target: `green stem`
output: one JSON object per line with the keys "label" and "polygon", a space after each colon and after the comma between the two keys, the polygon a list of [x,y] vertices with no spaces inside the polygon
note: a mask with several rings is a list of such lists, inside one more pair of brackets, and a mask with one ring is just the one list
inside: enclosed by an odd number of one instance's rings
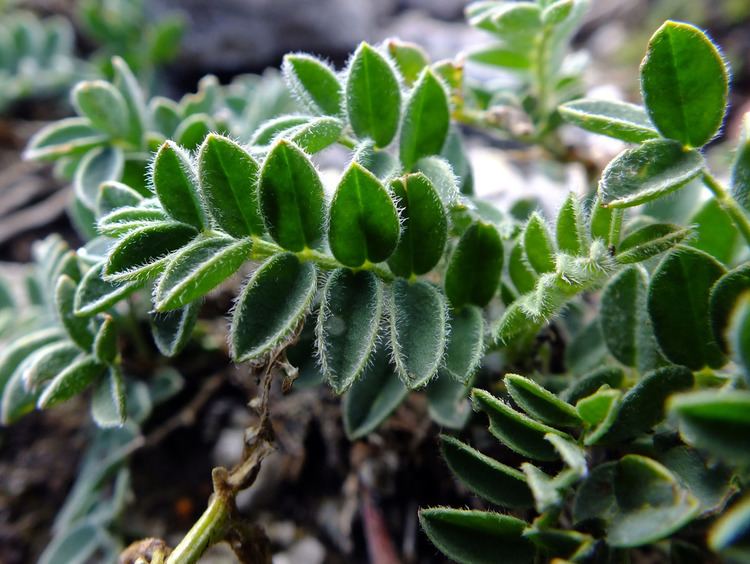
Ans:
{"label": "green stem", "polygon": [[192,564],[197,562],[207,548],[223,537],[229,524],[231,511],[230,502],[221,495],[214,495],[207,508],[190,530],[168,557],[166,564]]}
{"label": "green stem", "polygon": [[[337,261],[334,257],[322,252],[312,249],[306,248],[305,250],[295,253],[300,260],[313,262],[321,268],[325,270],[333,270],[339,268],[350,268]],[[276,254],[286,252],[285,249],[274,243],[258,237],[254,237],[253,246],[250,257],[251,260],[262,260]],[[395,277],[389,270],[376,264],[366,262],[358,268],[351,268],[351,270],[369,270],[385,281],[392,281]]]}
{"label": "green stem", "polygon": [[616,248],[619,244],[624,213],[623,209],[614,208],[612,212],[610,230],[608,237],[608,245]]}
{"label": "green stem", "polygon": [[750,220],[745,212],[729,192],[708,170],[704,169],[703,176],[703,182],[712,192],[715,198],[724,211],[729,215],[747,243],[750,247]]}

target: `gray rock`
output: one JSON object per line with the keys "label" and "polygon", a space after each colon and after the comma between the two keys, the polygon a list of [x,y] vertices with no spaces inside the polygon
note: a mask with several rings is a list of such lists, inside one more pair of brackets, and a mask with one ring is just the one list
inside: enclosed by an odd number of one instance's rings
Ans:
{"label": "gray rock", "polygon": [[378,21],[394,8],[392,1],[346,0],[211,0],[156,0],[150,7],[155,16],[175,10],[181,10],[187,18],[190,26],[185,38],[179,63],[193,68],[232,72],[241,69],[259,69],[277,62],[285,52],[300,50],[322,53],[343,58],[361,41],[375,35]]}

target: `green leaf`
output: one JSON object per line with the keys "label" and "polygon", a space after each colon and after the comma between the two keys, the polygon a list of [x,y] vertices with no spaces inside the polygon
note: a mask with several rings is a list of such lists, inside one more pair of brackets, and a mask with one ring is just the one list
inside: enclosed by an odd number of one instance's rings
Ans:
{"label": "green leaf", "polygon": [[401,234],[396,250],[387,262],[396,276],[408,277],[427,273],[435,267],[442,257],[447,238],[448,224],[446,212],[432,183],[421,173],[408,175],[392,183],[393,193],[397,200],[403,220]]}
{"label": "green leaf", "polygon": [[750,393],[745,391],[725,391],[706,390],[675,396],[669,399],[668,410],[677,416],[681,435],[685,442],[721,458],[732,464],[748,464],[750,460]]}
{"label": "green leaf", "polygon": [[746,382],[750,382],[750,293],[746,293],[743,298],[739,303],[733,315],[729,333],[730,346],[733,357],[738,364],[744,368]]}
{"label": "green leaf", "polygon": [[96,385],[92,397],[91,411],[92,416],[98,427],[105,428],[118,426],[123,424],[127,418],[125,389],[121,374],[116,367],[110,366],[106,372]]}
{"label": "green leaf", "polygon": [[345,89],[347,113],[354,133],[359,137],[370,137],[378,147],[386,147],[391,141],[397,132],[401,110],[401,90],[396,74],[390,62],[373,47],[363,42],[354,53],[349,66]]}
{"label": "green leaf", "polygon": [[65,401],[77,395],[86,389],[96,379],[106,371],[106,365],[102,364],[92,356],[88,355],[68,366],[49,383],[42,393],[37,402],[37,408],[42,409],[47,409]]}
{"label": "green leaf", "polygon": [[427,386],[425,390],[430,418],[443,428],[462,429],[466,424],[471,414],[471,405],[467,398],[471,388],[471,384],[463,384],[459,382],[443,369],[440,369],[437,376]]}
{"label": "green leaf", "polygon": [[644,226],[627,235],[621,242],[615,256],[616,261],[620,264],[631,264],[641,262],[671,249],[694,233],[691,227],[683,228],[677,225],[658,223]]}
{"label": "green leaf", "polygon": [[453,307],[458,308],[470,304],[482,307],[488,304],[498,290],[503,264],[503,244],[496,228],[491,224],[479,221],[472,224],[464,231],[451,256],[445,276],[445,292]]}
{"label": "green leaf", "polygon": [[562,503],[562,498],[558,487],[553,479],[537,467],[525,461],[521,466],[527,483],[534,497],[536,511],[542,514],[557,511]]}
{"label": "green leaf", "polygon": [[397,375],[411,389],[421,387],[434,377],[442,361],[445,350],[446,340],[447,308],[442,294],[428,283],[419,281],[411,283],[399,278],[391,286],[391,294],[388,306],[388,316],[390,335],[390,346]]}
{"label": "green leaf", "polygon": [[460,197],[459,181],[450,163],[444,158],[440,156],[428,156],[420,159],[414,166],[414,172],[420,172],[426,176],[434,186],[440,197],[445,207],[449,210],[457,205]]}
{"label": "green leaf", "polygon": [[74,314],[74,302],[76,291],[76,284],[68,275],[63,275],[58,280],[55,291],[55,302],[59,318],[63,326],[71,339],[80,347],[84,350],[90,350],[94,341],[94,336],[89,326],[89,319],[78,317]]}
{"label": "green leaf", "polygon": [[559,251],[573,255],[586,255],[588,251],[589,243],[577,196],[571,192],[563,204],[557,217],[556,228],[556,236],[557,246]]}
{"label": "green leaf", "polygon": [[32,392],[36,391],[59,373],[69,366],[82,352],[80,348],[67,340],[52,342],[40,348],[30,355],[24,365],[22,377],[25,389]]}
{"label": "green leaf", "polygon": [[750,528],[750,497],[745,497],[736,503],[713,525],[708,536],[708,543],[711,549],[722,554],[727,562],[746,562],[750,556],[750,549],[748,545],[748,532]]}
{"label": "green leaf", "polygon": [[338,116],[342,111],[342,89],[334,70],[326,63],[315,57],[305,54],[286,54],[282,66],[282,72],[290,89],[309,111],[319,115],[325,115]]}
{"label": "green leaf", "polygon": [[626,455],[617,463],[614,479],[614,492],[621,512],[610,524],[607,534],[609,545],[620,547],[637,546],[653,542],[671,534],[681,528],[695,517],[699,508],[699,503],[687,490],[679,486],[673,474],[656,462],[647,458],[635,455]]}
{"label": "green leaf", "polygon": [[712,461],[707,463],[701,455],[694,449],[684,446],[676,446],[659,456],[659,461],[675,475],[682,485],[692,493],[701,503],[701,515],[709,515],[714,512],[722,510],[728,500],[737,490],[732,473],[726,468]]}
{"label": "green leaf", "polygon": [[641,106],[618,101],[586,99],[582,99],[564,104],[558,108],[561,116],[567,121],[581,128],[591,132],[615,138],[630,143],[640,143],[660,136],[651,122],[645,109]]}
{"label": "green leaf", "polygon": [[329,117],[322,117],[312,119],[307,122],[296,127],[283,136],[287,137],[304,151],[309,154],[315,154],[337,142],[341,135],[344,125],[342,121],[338,119]]}
{"label": "green leaf", "polygon": [[429,65],[429,56],[422,47],[415,43],[400,40],[396,38],[387,39],[385,46],[388,53],[395,63],[407,86],[411,86],[418,78],[423,69]]}
{"label": "green leaf", "polygon": [[202,193],[208,211],[216,224],[228,234],[238,238],[250,235],[261,235],[264,231],[264,226],[258,203],[257,188],[258,164],[247,151],[230,139],[210,133],[205,139],[198,155],[198,176]]}
{"label": "green leaf", "polygon": [[372,173],[382,181],[393,176],[399,168],[398,160],[388,152],[375,149],[373,141],[365,138],[355,149],[352,161],[358,163]]}
{"label": "green leaf", "polygon": [[[591,433],[587,434],[584,444],[595,444],[611,426],[622,395],[620,390],[610,388],[606,386],[602,386],[598,391],[577,401],[576,405],[576,409],[580,417],[589,427],[595,427]],[[606,429],[601,424],[606,422]],[[605,421],[610,418],[611,421]]]}
{"label": "green leaf", "polygon": [[596,196],[591,206],[590,221],[590,234],[593,239],[599,239],[606,242],[609,241],[609,237],[612,226],[613,216],[613,212],[612,208],[603,206],[600,197]]}
{"label": "green leaf", "polygon": [[178,104],[170,99],[159,96],[156,96],[149,101],[149,111],[153,123],[157,131],[162,134],[165,138],[173,138],[176,130],[182,120],[181,110]]}
{"label": "green leaf", "polygon": [[174,222],[161,222],[134,230],[117,242],[109,253],[104,266],[103,276],[106,281],[144,281],[157,275],[165,268],[170,254],[188,244],[197,234],[194,228],[186,224]]}
{"label": "green leaf", "polygon": [[388,362],[388,357],[385,347],[381,345],[377,347],[376,351],[362,376],[354,382],[344,397],[342,409],[344,428],[347,436],[351,441],[366,436],[377,428],[396,408],[408,394],[408,390],[394,372]]}
{"label": "green leaf", "polygon": [[527,1],[508,3],[494,2],[477,2],[469,4],[466,8],[466,16],[469,24],[494,34],[502,38],[520,39],[529,42],[541,28],[541,9],[539,4]]}
{"label": "green leaf", "polygon": [[723,366],[726,360],[713,335],[709,318],[709,294],[713,285],[725,272],[724,267],[704,252],[686,248],[679,248],[665,257],[653,274],[648,293],[648,308],[657,341],[662,352],[672,362],[686,366],[698,371],[706,366],[716,368]]}
{"label": "green leaf", "polygon": [[750,264],[743,264],[722,276],[711,289],[709,305],[710,319],[714,338],[721,349],[725,354],[729,352],[730,346],[727,337],[727,332],[730,326],[732,316],[735,311],[742,295],[750,290]]}
{"label": "green leaf", "polygon": [[205,295],[234,274],[248,258],[253,245],[252,239],[237,240],[224,236],[213,236],[197,239],[172,257],[154,290],[155,307],[159,311],[166,311],[181,307]]}
{"label": "green leaf", "polygon": [[554,248],[543,219],[537,212],[533,212],[523,231],[523,240],[525,255],[530,266],[539,274],[555,271]]}
{"label": "green leaf", "polygon": [[176,143],[188,151],[193,151],[197,149],[211,132],[218,129],[212,117],[205,114],[200,113],[189,116],[181,122],[174,134],[174,138]]}
{"label": "green leaf", "polygon": [[310,307],[316,290],[316,270],[313,264],[308,262],[302,263],[292,253],[281,253],[272,257],[253,273],[239,296],[233,317],[230,333],[231,353],[237,363],[260,358],[280,345],[292,335]]}
{"label": "green leaf", "polygon": [[689,223],[695,226],[694,232],[695,236],[689,240],[688,245],[708,253],[719,261],[725,264],[731,264],[739,242],[740,235],[728,213],[724,210],[715,198],[711,198],[694,214]]}
{"label": "green leaf", "polygon": [[353,272],[347,269],[337,269],[330,276],[324,289],[318,317],[317,332],[318,353],[322,370],[328,382],[337,394],[343,393],[365,372],[375,347],[382,314],[383,293],[381,283],[375,275],[367,271]]}
{"label": "green leaf", "polygon": [[80,316],[90,316],[105,311],[137,290],[144,284],[138,281],[124,282],[111,282],[103,280],[104,261],[93,266],[85,275],[77,288],[74,301],[74,314]]}
{"label": "green leaf", "polygon": [[474,493],[496,505],[511,508],[528,508],[533,506],[534,500],[523,473],[479,452],[468,445],[452,437],[445,435],[440,435],[440,441],[442,455],[451,471],[461,483]]}
{"label": "green leaf", "polygon": [[325,206],[323,187],[317,172],[305,153],[294,144],[281,139],[275,144],[266,158],[260,173],[259,188],[259,199],[266,226],[272,238],[285,249],[297,252],[320,245],[324,228]]}
{"label": "green leaf", "polygon": [[283,115],[278,117],[270,119],[262,123],[256,130],[251,139],[250,144],[254,146],[264,146],[273,143],[279,135],[298,126],[308,123],[312,119],[308,116],[294,115]]}
{"label": "green leaf", "polygon": [[180,309],[159,313],[151,313],[150,318],[150,323],[155,345],[164,356],[172,357],[178,354],[190,340],[196,322],[200,307],[199,302],[192,302]]}
{"label": "green leaf", "polygon": [[666,402],[672,394],[689,389],[693,384],[693,376],[689,369],[679,366],[666,366],[647,373],[640,381],[623,395],[614,421],[608,430],[598,442],[611,443],[628,440],[648,431],[655,425],[664,419]]}
{"label": "green leaf", "polygon": [[129,127],[128,140],[137,146],[141,146],[145,128],[145,120],[146,110],[142,92],[135,77],[125,61],[121,58],[116,56],[112,58],[112,66],[114,74],[114,86],[119,90],[123,97],[128,110],[128,121]]}
{"label": "green leaf", "polygon": [[570,384],[560,395],[561,399],[573,404],[597,391],[601,387],[606,385],[615,388],[619,388],[623,383],[625,374],[621,368],[613,366],[604,366],[582,376]]}
{"label": "green leaf", "polygon": [[108,146],[90,150],[82,159],[75,170],[74,185],[75,194],[92,210],[96,209],[97,200],[101,183],[108,181],[120,179],[124,168],[124,160],[122,151],[118,148],[113,146]]}
{"label": "green leaf", "polygon": [[544,438],[547,433],[553,433],[565,436],[563,433],[516,411],[484,390],[474,389],[471,395],[475,409],[482,410],[490,417],[490,432],[506,446],[517,453],[535,460],[556,460],[560,457],[552,445]]}
{"label": "green leaf", "polygon": [[542,21],[545,25],[550,26],[558,25],[565,21],[571,14],[574,4],[574,0],[557,0],[549,3],[542,11]]}
{"label": "green leaf", "polygon": [[94,341],[93,348],[94,356],[101,362],[107,364],[111,364],[115,359],[118,353],[118,331],[117,326],[112,316],[106,315],[97,331]]}
{"label": "green leaf", "polygon": [[419,159],[426,156],[439,154],[445,142],[450,122],[450,109],[446,88],[430,68],[424,68],[406,104],[401,128],[399,152],[400,159],[404,169],[410,170]]}
{"label": "green leaf", "polygon": [[437,507],[428,509],[420,509],[419,516],[421,527],[435,546],[449,558],[462,564],[497,564],[500,550],[503,564],[527,564],[534,560],[535,551],[532,543],[522,536],[526,523],[514,517],[495,513],[472,510],[463,510]]}
{"label": "green leaf", "polygon": [[127,235],[133,231],[140,228],[158,224],[162,224],[171,220],[161,208],[143,207],[126,207],[116,209],[100,219],[97,225],[97,229],[100,234],[109,237],[115,238]]}
{"label": "green leaf", "polygon": [[128,121],[128,112],[124,98],[119,91],[110,84],[101,80],[80,82],[72,91],[72,99],[78,113],[88,118],[94,127],[107,133],[115,138],[122,138],[127,136],[129,126]]}
{"label": "green leaf", "polygon": [[95,210],[97,215],[101,217],[121,207],[138,207],[144,198],[135,190],[123,183],[111,180],[103,182],[99,186],[96,201]]}
{"label": "green leaf", "polygon": [[722,124],[726,110],[729,77],[726,65],[718,49],[702,31],[690,24],[668,21],[659,28],[650,40],[648,50],[641,66],[641,87],[646,108],[652,121],[663,136],[693,147],[702,147],[715,136]]}
{"label": "green leaf", "polygon": [[658,349],[646,306],[648,285],[647,276],[643,268],[632,266],[620,271],[609,281],[602,292],[599,318],[601,324],[602,334],[608,350],[617,360],[627,366],[635,367],[642,373],[665,363]]}
{"label": "green leaf", "polygon": [[467,386],[472,379],[482,360],[484,351],[484,320],[482,314],[482,310],[475,306],[467,306],[457,310],[451,310],[449,322],[449,327],[445,352],[444,366],[441,370],[458,382]]}
{"label": "green leaf", "polygon": [[619,208],[635,206],[664,196],[684,186],[702,172],[705,163],[702,156],[697,150],[684,148],[679,142],[663,139],[656,139],[644,143],[638,147],[626,150],[608,164],[602,175],[599,185],[599,194],[604,205]]}
{"label": "green leaf", "polygon": [[514,244],[509,257],[508,268],[508,272],[512,282],[517,291],[521,294],[525,294],[531,292],[534,288],[537,278],[535,273],[531,271],[525,259],[523,243],[520,239]]}
{"label": "green leaf", "polygon": [[750,111],[744,115],[742,122],[742,128],[738,142],[731,173],[731,192],[732,196],[745,210],[750,211]]}
{"label": "green leaf", "polygon": [[671,535],[696,517],[700,509],[700,504],[669,470],[654,460],[642,456],[629,454],[617,461],[603,464],[597,467],[578,489],[574,503],[573,518],[576,524],[600,520],[607,528],[607,543],[616,547],[631,547],[649,544]]}
{"label": "green leaf", "polygon": [[63,332],[57,327],[35,331],[20,337],[0,350],[0,395],[2,395],[4,389],[11,378],[23,361],[29,357],[34,352],[47,344],[61,340],[64,336]]}
{"label": "green leaf", "polygon": [[167,141],[160,147],[154,159],[152,171],[153,186],[157,196],[165,209],[174,219],[201,229],[206,226],[205,212],[203,208],[198,187],[198,180],[189,154],[183,149],[171,141]]}
{"label": "green leaf", "polygon": [[66,156],[80,155],[95,147],[100,146],[107,140],[107,136],[93,126],[87,118],[66,118],[55,122],[43,128],[32,136],[24,152],[24,158],[30,160],[54,160]]}
{"label": "green leaf", "polygon": [[529,415],[549,425],[564,426],[576,426],[580,423],[580,419],[574,407],[559,398],[552,393],[531,380],[515,374],[507,374],[504,379],[506,387],[514,401]]}
{"label": "green leaf", "polygon": [[376,177],[355,161],[346,171],[340,181],[330,206],[330,217],[328,227],[328,237],[332,253],[337,260],[346,266],[355,267],[362,266],[365,262],[376,263],[384,261],[394,252],[399,239],[400,227],[398,214],[394,203],[389,194]]}
{"label": "green leaf", "polygon": [[503,68],[518,71],[525,71],[531,68],[532,62],[527,52],[511,49],[502,44],[495,44],[491,46],[473,49],[468,52],[467,57],[470,61],[481,64]]}

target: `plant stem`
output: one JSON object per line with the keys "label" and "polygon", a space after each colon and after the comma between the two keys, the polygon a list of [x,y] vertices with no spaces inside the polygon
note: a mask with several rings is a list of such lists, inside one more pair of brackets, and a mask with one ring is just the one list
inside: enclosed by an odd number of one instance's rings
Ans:
{"label": "plant stem", "polygon": [[619,245],[620,240],[620,236],[624,213],[623,209],[614,208],[612,212],[610,230],[608,237],[608,245],[616,247]]}
{"label": "plant stem", "polygon": [[192,564],[197,562],[207,548],[223,537],[228,527],[231,512],[230,501],[220,494],[214,495],[207,508],[190,530],[168,557],[166,564]]}
{"label": "plant stem", "polygon": [[[306,248],[305,250],[295,253],[300,260],[313,262],[323,269],[328,270],[332,270],[345,267],[342,263],[338,262],[334,257],[322,252],[312,249]],[[250,257],[251,260],[262,260],[276,254],[286,252],[285,249],[274,243],[258,237],[254,237],[253,246]],[[390,281],[394,280],[394,275],[387,269],[376,264],[366,261],[362,266],[351,270],[369,270],[385,281]]]}
{"label": "plant stem", "polygon": [[750,220],[745,212],[727,190],[708,170],[704,169],[703,176],[703,182],[712,192],[717,201],[724,211],[729,215],[747,243],[750,247]]}

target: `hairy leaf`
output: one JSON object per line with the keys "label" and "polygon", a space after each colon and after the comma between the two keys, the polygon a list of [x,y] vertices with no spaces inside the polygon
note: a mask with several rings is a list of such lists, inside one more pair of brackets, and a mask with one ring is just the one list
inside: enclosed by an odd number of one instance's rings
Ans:
{"label": "hairy leaf", "polygon": [[86,274],[76,289],[74,304],[74,314],[80,316],[90,316],[105,311],[143,286],[143,282],[136,281],[124,282],[112,282],[103,280],[104,261],[93,266]]}
{"label": "hairy leaf", "polygon": [[733,312],[738,304],[742,295],[750,291],[750,264],[743,264],[723,275],[711,289],[710,294],[709,308],[711,324],[714,338],[724,353],[728,353],[730,349],[727,334]]}
{"label": "hairy leaf", "polygon": [[454,438],[446,435],[441,435],[440,439],[442,455],[450,469],[459,481],[473,492],[487,500],[502,507],[517,508],[528,508],[533,506],[534,501],[523,473],[501,463]]}
{"label": "hairy leaf", "polygon": [[121,93],[109,83],[101,80],[80,82],[72,91],[72,99],[78,113],[88,118],[94,127],[116,138],[126,137],[128,132],[128,112],[125,101]]}
{"label": "hairy leaf", "polygon": [[647,111],[651,119],[663,136],[693,147],[701,147],[713,138],[721,126],[726,110],[728,90],[728,72],[722,56],[707,36],[696,27],[685,23],[668,21],[652,36],[646,56],[641,66],[641,87]]}
{"label": "hairy leaf", "polygon": [[554,394],[531,380],[515,374],[507,374],[504,379],[506,387],[514,401],[529,415],[549,425],[564,426],[578,426],[580,419],[575,408],[571,405],[560,399]]}
{"label": "hairy leaf", "polygon": [[641,262],[671,249],[689,237],[693,231],[690,227],[684,228],[671,224],[658,223],[645,226],[635,230],[621,241],[615,256],[618,263],[623,264],[629,264]]}
{"label": "hairy leaf", "polygon": [[684,148],[680,143],[672,140],[657,139],[646,142],[635,148],[626,150],[608,164],[602,175],[599,185],[599,194],[604,205],[616,208],[634,206],[666,195],[684,186],[703,171],[704,159],[697,150]]}
{"label": "hairy leaf", "polygon": [[394,274],[407,278],[413,275],[425,274],[434,268],[441,259],[447,238],[448,222],[446,212],[432,183],[421,173],[408,175],[393,182],[392,187],[394,195],[397,199],[403,220],[401,235],[397,248],[387,262]]}
{"label": "hairy leaf", "polygon": [[264,162],[260,173],[259,188],[259,199],[265,224],[272,238],[285,249],[296,252],[319,246],[323,235],[325,207],[323,187],[317,172],[305,153],[294,144],[281,139],[273,147]]}
{"label": "hairy leaf", "polygon": [[376,345],[382,311],[383,293],[380,281],[373,273],[365,271],[355,272],[345,269],[338,269],[332,273],[324,289],[318,317],[317,329],[318,351],[323,372],[327,380],[336,393],[340,394],[347,390],[366,370]]}
{"label": "hairy leaf", "polygon": [[346,104],[349,121],[356,135],[371,138],[378,147],[385,147],[391,142],[397,132],[401,111],[401,94],[400,87],[396,74],[388,60],[374,48],[366,43],[362,43],[355,52],[350,63],[346,83]]}
{"label": "hairy leaf", "polygon": [[159,311],[166,311],[181,307],[203,296],[234,274],[247,259],[253,245],[252,239],[244,239],[236,240],[222,235],[197,239],[172,257],[154,290],[155,307]]}
{"label": "hairy leaf", "polygon": [[434,377],[442,361],[446,343],[446,305],[442,294],[428,283],[419,281],[412,283],[399,279],[392,284],[388,315],[390,334],[390,346],[398,377],[411,389],[421,387]]}
{"label": "hairy leaf", "polygon": [[292,91],[310,111],[320,115],[328,115],[335,116],[341,114],[343,98],[341,86],[334,71],[329,65],[317,58],[306,54],[287,54],[284,58],[282,69],[284,76]]}
{"label": "hairy leaf", "polygon": [[545,224],[543,219],[538,213],[534,212],[529,219],[523,231],[523,239],[525,255],[530,266],[539,274],[554,271],[555,267],[554,254],[554,248]]}
{"label": "hairy leaf", "polygon": [[419,513],[420,524],[427,535],[437,548],[451,559],[462,564],[497,564],[498,548],[502,547],[503,562],[507,564],[527,564],[533,561],[535,552],[533,544],[522,536],[526,523],[514,517],[488,512],[437,507],[428,509],[421,509]]}
{"label": "hairy leaf", "polygon": [[205,138],[198,155],[198,174],[202,194],[209,213],[218,226],[228,234],[238,238],[250,235],[261,235],[264,231],[263,219],[260,213],[258,202],[257,187],[258,164],[249,153],[233,141],[225,137],[211,134]]}
{"label": "hairy leaf", "polygon": [[450,122],[450,109],[446,90],[440,79],[427,67],[422,72],[406,104],[401,128],[399,154],[401,162],[406,170],[410,170],[420,158],[431,155],[439,154],[445,142]]}
{"label": "hairy leaf", "polygon": [[86,389],[92,382],[106,371],[106,366],[90,355],[74,362],[57,375],[46,387],[37,401],[37,408],[46,409],[68,400]]}
{"label": "hairy leaf", "polygon": [[674,363],[683,365],[697,371],[706,366],[717,368],[727,362],[713,335],[709,319],[709,294],[714,283],[725,273],[725,269],[712,257],[700,251],[681,247],[665,257],[653,275],[648,292],[648,309],[658,344],[665,356]]}
{"label": "hairy leaf", "polygon": [[203,209],[198,187],[198,180],[190,156],[181,148],[172,142],[168,141],[162,145],[154,158],[152,172],[153,185],[156,193],[165,210],[176,220],[193,226],[201,230],[206,224],[205,213]]}
{"label": "hairy leaf", "polygon": [[127,418],[125,389],[123,380],[118,368],[110,366],[95,387],[92,397],[91,411],[93,419],[100,428],[115,427],[123,424]]}
{"label": "hairy leaf", "polygon": [[385,261],[394,251],[399,239],[400,229],[399,218],[395,205],[388,192],[374,175],[355,162],[346,171],[340,181],[330,206],[330,216],[328,228],[328,237],[332,253],[337,260],[346,266],[359,267],[366,262],[375,263]]}
{"label": "hairy leaf", "polygon": [[471,395],[475,408],[484,411],[490,418],[490,432],[500,440],[505,446],[522,455],[537,460],[556,460],[560,457],[552,445],[544,438],[547,433],[565,434],[516,411],[500,400],[480,389],[474,389]]}
{"label": "hairy leaf", "polygon": [[640,143],[658,137],[658,133],[651,122],[646,111],[643,107],[625,102],[606,100],[583,99],[563,104],[559,109],[560,113],[565,120],[588,131],[622,140],[631,143]]}
{"label": "hairy leaf", "polygon": [[457,244],[450,259],[444,282],[446,295],[455,309],[468,304],[483,307],[492,299],[498,288],[503,265],[503,245],[497,229],[491,224],[480,221],[472,224],[465,230]]}
{"label": "hairy leaf", "polygon": [[290,337],[309,309],[316,290],[316,270],[313,264],[308,262],[303,263],[291,253],[282,253],[274,256],[266,261],[250,278],[238,298],[231,325],[230,344],[233,358],[238,362],[257,359],[270,352]]}
{"label": "hairy leaf", "polygon": [[191,338],[200,308],[200,302],[192,302],[181,308],[161,313],[153,313],[150,317],[150,322],[152,333],[156,346],[163,355],[169,357],[175,356],[184,348]]}

